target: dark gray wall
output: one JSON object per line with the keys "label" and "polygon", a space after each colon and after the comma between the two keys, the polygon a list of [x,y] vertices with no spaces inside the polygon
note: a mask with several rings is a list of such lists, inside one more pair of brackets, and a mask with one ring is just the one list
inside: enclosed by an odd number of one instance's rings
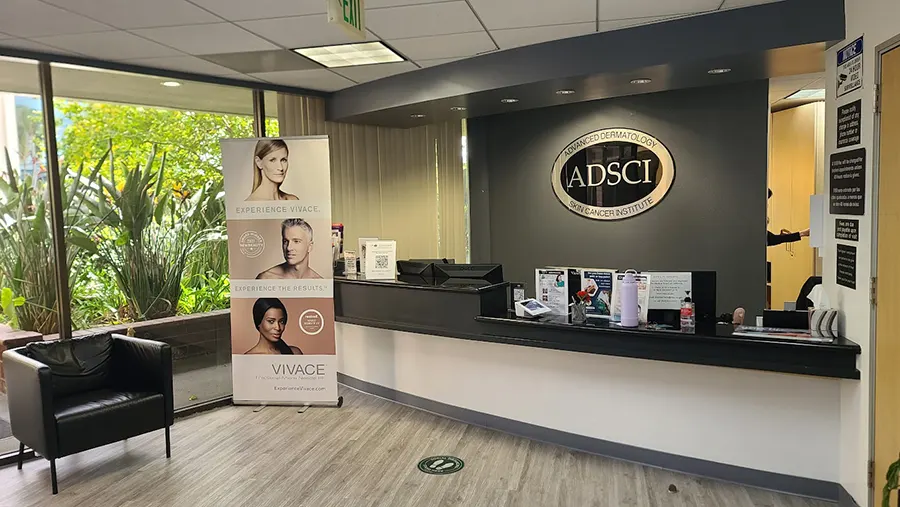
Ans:
{"label": "dark gray wall", "polygon": [[[759,315],[765,304],[768,87],[767,81],[640,95],[471,119],[468,126],[471,182],[472,262],[502,262],[506,280],[525,282],[533,295],[534,268],[551,265],[673,271],[712,270],[717,272],[718,313],[729,312],[743,305],[750,315]],[[651,210],[630,219],[605,222],[584,218],[569,211],[556,197],[550,185],[550,171],[555,158],[568,143],[589,131],[613,127],[633,128],[654,135],[672,152],[676,168],[675,182],[666,197]]]}

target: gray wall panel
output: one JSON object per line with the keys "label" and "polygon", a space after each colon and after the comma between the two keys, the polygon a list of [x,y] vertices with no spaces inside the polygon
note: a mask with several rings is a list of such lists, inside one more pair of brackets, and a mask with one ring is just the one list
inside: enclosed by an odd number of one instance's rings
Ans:
{"label": "gray wall panel", "polygon": [[[715,270],[718,275],[718,314],[744,305],[750,315],[761,314],[765,299],[768,82],[756,81],[743,84],[633,96],[471,119],[469,129],[477,136],[470,145],[470,163],[473,174],[486,170],[490,193],[486,217],[482,205],[472,207],[472,252],[484,252],[483,235],[490,236],[489,259],[503,264],[506,280],[526,282],[532,295],[535,267],[558,265],[648,270]],[[634,128],[651,134],[665,144],[675,158],[676,179],[666,198],[653,209],[630,219],[614,222],[585,219],[564,208],[550,187],[550,171],[555,158],[568,143],[589,131],[614,127]],[[486,232],[477,223],[488,218],[490,229]]]}

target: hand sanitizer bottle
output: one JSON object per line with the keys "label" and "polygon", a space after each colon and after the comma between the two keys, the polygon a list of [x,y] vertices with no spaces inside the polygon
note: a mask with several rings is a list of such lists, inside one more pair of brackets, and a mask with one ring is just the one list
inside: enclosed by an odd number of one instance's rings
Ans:
{"label": "hand sanitizer bottle", "polygon": [[680,315],[680,328],[682,332],[689,333],[695,333],[695,319],[694,304],[690,295],[690,291],[686,291],[686,295],[681,306]]}

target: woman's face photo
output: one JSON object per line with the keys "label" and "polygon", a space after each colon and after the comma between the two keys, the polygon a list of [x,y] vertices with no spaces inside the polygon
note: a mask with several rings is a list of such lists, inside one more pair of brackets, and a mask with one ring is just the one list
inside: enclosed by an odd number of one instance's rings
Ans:
{"label": "woman's face photo", "polygon": [[287,321],[285,313],[279,308],[270,308],[264,315],[259,327],[260,335],[270,342],[277,342],[281,337],[286,327]]}
{"label": "woman's face photo", "polygon": [[283,148],[279,148],[269,153],[262,158],[257,157],[255,160],[257,166],[262,172],[265,178],[279,185],[284,181],[288,168],[288,154],[287,150]]}

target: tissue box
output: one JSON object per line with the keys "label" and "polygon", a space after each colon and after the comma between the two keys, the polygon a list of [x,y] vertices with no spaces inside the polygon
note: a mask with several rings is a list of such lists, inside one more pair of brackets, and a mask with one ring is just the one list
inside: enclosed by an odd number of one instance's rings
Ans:
{"label": "tissue box", "polygon": [[834,309],[809,309],[809,324],[810,332],[814,335],[818,334],[836,336],[838,335],[839,311]]}

